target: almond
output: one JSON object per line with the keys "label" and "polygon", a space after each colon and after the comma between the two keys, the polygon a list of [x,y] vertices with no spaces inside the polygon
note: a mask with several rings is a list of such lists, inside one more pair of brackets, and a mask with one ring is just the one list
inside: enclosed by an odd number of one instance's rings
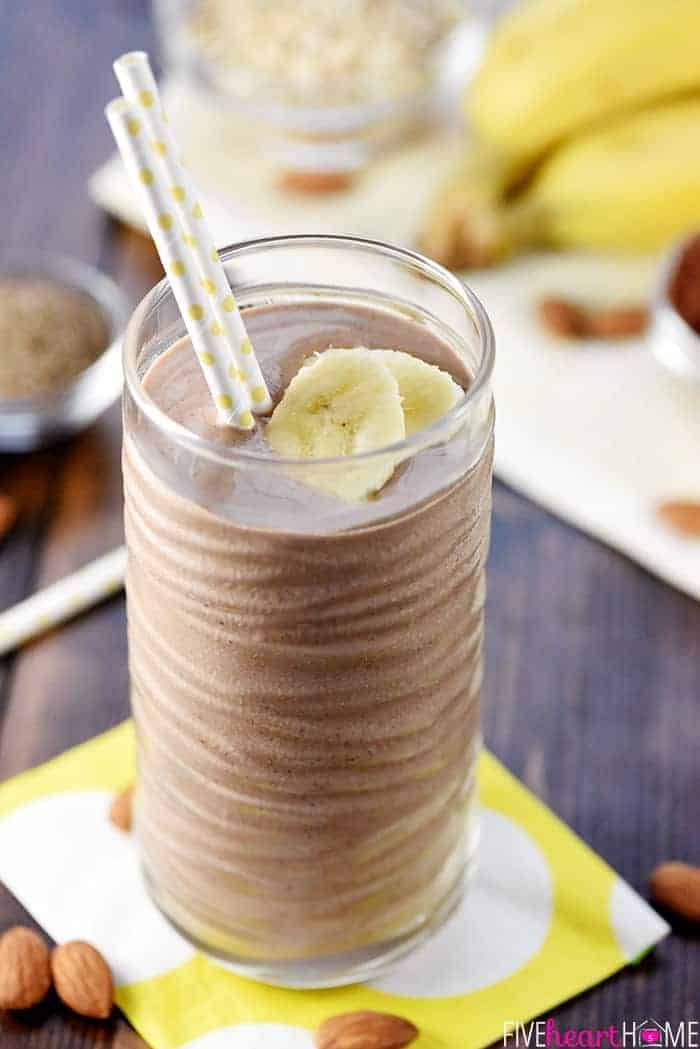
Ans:
{"label": "almond", "polygon": [[551,296],[541,299],[536,307],[542,325],[553,334],[562,337],[613,339],[626,338],[641,334],[648,325],[649,313],[646,307],[638,305],[625,305],[598,308],[582,306],[563,298]]}
{"label": "almond", "polygon": [[108,817],[111,823],[116,827],[122,831],[127,832],[131,829],[132,823],[133,786],[130,786],[119,793],[115,796],[109,808]]}
{"label": "almond", "polygon": [[700,538],[700,501],[684,500],[667,500],[657,505],[657,515],[666,526],[682,535],[693,538]]}
{"label": "almond", "polygon": [[655,868],[650,877],[650,888],[652,897],[660,904],[690,922],[700,922],[700,868],[678,861],[670,861],[661,864]]}
{"label": "almond", "polygon": [[294,171],[290,170],[282,173],[280,177],[280,187],[295,192],[309,194],[321,194],[334,193],[347,190],[353,182],[353,174],[345,171]]}
{"label": "almond", "polygon": [[648,310],[642,306],[621,306],[589,310],[587,321],[587,334],[593,337],[611,339],[632,337],[643,333],[648,326],[649,316]]}
{"label": "almond", "polygon": [[113,983],[110,969],[103,957],[92,945],[82,941],[71,941],[54,949],[51,955],[51,970],[56,991],[61,1000],[72,1010],[82,1016],[99,1019],[106,1019],[111,1013],[113,1001]]}
{"label": "almond", "polygon": [[337,1015],[329,1018],[320,1025],[315,1034],[315,1049],[399,1049],[410,1044],[418,1036],[418,1029],[409,1021],[399,1016],[371,1011],[356,1011]]}
{"label": "almond", "polygon": [[580,337],[586,334],[587,328],[586,312],[575,304],[562,298],[552,297],[546,297],[539,301],[537,308],[539,318],[543,326],[551,333],[560,337]]}
{"label": "almond", "polygon": [[27,1009],[36,1005],[46,996],[51,984],[51,978],[48,947],[40,936],[33,930],[18,926],[10,929],[0,939],[0,1008],[11,1010]]}
{"label": "almond", "polygon": [[12,496],[0,494],[0,539],[2,539],[9,533],[13,526],[18,515],[18,506],[16,501]]}

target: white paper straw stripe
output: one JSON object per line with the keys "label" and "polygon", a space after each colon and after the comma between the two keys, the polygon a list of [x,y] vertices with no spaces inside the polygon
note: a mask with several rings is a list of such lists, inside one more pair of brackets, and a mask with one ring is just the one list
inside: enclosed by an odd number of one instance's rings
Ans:
{"label": "white paper straw stripe", "polygon": [[254,425],[249,394],[231,366],[231,354],[226,338],[213,334],[218,330],[218,321],[212,309],[210,298],[198,283],[198,271],[184,255],[182,236],[167,189],[152,167],[152,156],[138,113],[127,100],[120,98],[108,104],[105,112],[133,185],[137,187],[149,229],[157,248],[221,421],[247,430]]}
{"label": "white paper straw stripe", "polygon": [[126,548],[122,546],[85,566],[69,576],[40,591],[6,611],[0,614],[0,656],[12,650],[118,591],[123,586],[127,557]]}
{"label": "white paper straw stripe", "polygon": [[157,171],[170,196],[170,206],[178,216],[186,253],[197,269],[200,288],[209,298],[214,316],[215,330],[223,329],[229,337],[234,367],[240,380],[247,383],[254,412],[266,412],[273,406],[265,381],[216,248],[201,206],[189,177],[178,156],[177,148],[165,121],[157,85],[145,52],[131,52],[114,61],[114,70],[125,98],[137,111],[137,118],[143,123],[145,140],[151,153],[150,164]]}

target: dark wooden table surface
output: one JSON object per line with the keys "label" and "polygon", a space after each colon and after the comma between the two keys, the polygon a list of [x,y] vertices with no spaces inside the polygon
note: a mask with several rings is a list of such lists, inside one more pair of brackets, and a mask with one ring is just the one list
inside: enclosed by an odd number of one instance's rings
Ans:
{"label": "dark wooden table surface", "polygon": [[[649,870],[660,860],[675,857],[700,862],[700,606],[497,483],[490,576],[485,724],[488,742],[495,752],[602,856],[643,893]],[[103,267],[136,300],[161,272],[147,241],[111,223],[88,199],[85,180],[112,148],[101,109],[116,92],[110,61],[123,50],[155,46],[145,0],[33,0],[32,4],[0,2],[0,198],[3,216],[0,264],[15,250],[33,248],[60,251]],[[120,596],[0,663],[0,778],[8,777],[116,724],[128,715],[124,603]],[[0,459],[0,490],[19,493],[24,507],[23,520],[0,549],[0,602],[5,607],[121,541],[120,420],[116,407],[88,432],[65,446],[29,457]],[[597,1027],[648,1017],[676,1022],[698,1017],[700,966],[697,933],[681,928],[645,962],[555,1011],[559,1026]],[[24,1018],[0,1016],[1,1049],[77,1049],[89,1046],[131,1047],[143,1044],[119,1016],[105,1026],[73,1018],[52,1001]],[[0,886],[0,929],[27,918],[21,906]]]}

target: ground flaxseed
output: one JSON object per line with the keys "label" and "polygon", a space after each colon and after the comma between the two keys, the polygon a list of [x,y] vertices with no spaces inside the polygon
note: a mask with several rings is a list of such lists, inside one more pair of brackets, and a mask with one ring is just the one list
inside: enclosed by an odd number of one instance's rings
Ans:
{"label": "ground flaxseed", "polygon": [[31,277],[7,276],[0,279],[0,398],[12,399],[25,398],[57,390],[65,386],[96,359],[106,346],[108,336],[106,324],[97,306],[81,293],[57,282]]}

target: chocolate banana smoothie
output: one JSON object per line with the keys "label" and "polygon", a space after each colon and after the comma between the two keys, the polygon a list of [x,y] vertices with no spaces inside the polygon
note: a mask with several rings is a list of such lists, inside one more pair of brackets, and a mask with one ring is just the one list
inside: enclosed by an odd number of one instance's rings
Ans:
{"label": "chocolate banana smoothie", "polygon": [[[330,958],[370,959],[414,939],[459,901],[474,845],[473,822],[475,759],[478,750],[485,564],[489,531],[492,443],[490,394],[485,399],[480,427],[453,420],[443,434],[415,431],[401,450],[386,457],[386,482],[362,498],[345,498],[346,466],[336,460],[318,480],[313,459],[279,461],[263,418],[249,435],[216,426],[207,389],[189,342],[182,338],[162,347],[141,367],[141,411],[127,405],[124,462],[128,566],[128,612],[132,699],[138,739],[137,833],[149,886],[163,911],[190,937],[254,974],[295,984],[335,982],[354,968],[314,968],[297,980],[295,966]],[[373,361],[389,348],[417,361],[433,365],[413,387],[400,377],[404,416],[423,407],[433,380],[453,390],[457,413],[473,378],[464,358],[443,332],[399,311],[349,302],[311,300],[263,304],[244,310],[244,320],[276,405],[294,390],[293,380],[332,347],[367,347]],[[166,433],[159,418],[181,426]],[[144,405],[153,425],[143,432]]]}

